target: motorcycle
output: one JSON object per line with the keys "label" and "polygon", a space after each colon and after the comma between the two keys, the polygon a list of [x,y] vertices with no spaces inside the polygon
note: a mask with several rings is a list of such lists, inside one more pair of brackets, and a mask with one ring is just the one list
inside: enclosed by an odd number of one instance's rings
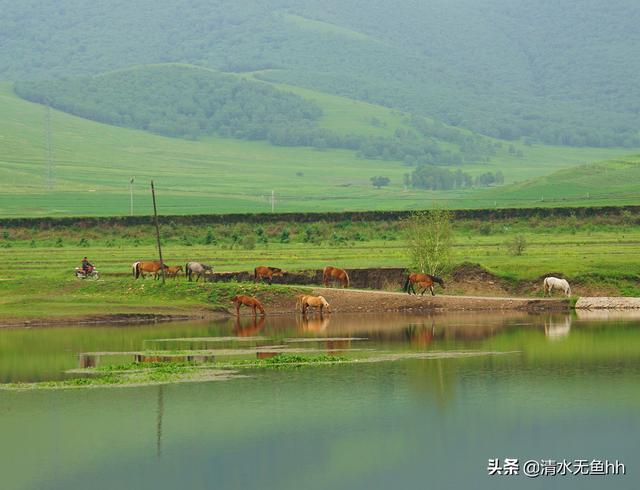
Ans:
{"label": "motorcycle", "polygon": [[89,279],[98,280],[99,278],[99,273],[97,269],[93,268],[89,271],[88,272],[84,270],[80,267],[76,267],[78,268],[75,268],[75,274],[77,278],[82,279]]}

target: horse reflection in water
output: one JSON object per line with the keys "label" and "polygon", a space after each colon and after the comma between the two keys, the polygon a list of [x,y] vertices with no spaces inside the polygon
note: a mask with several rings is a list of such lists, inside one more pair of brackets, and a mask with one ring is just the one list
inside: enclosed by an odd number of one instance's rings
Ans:
{"label": "horse reflection in water", "polygon": [[435,325],[432,321],[432,325],[420,324],[409,325],[404,331],[405,335],[409,340],[411,346],[420,349],[426,349],[433,340],[435,335]]}
{"label": "horse reflection in water", "polygon": [[545,320],[544,328],[545,330],[545,336],[550,340],[560,340],[565,338],[569,335],[571,327],[571,315],[567,315],[561,318],[550,316]]}
{"label": "horse reflection in water", "polygon": [[299,332],[320,333],[325,332],[328,326],[330,321],[328,316],[319,315],[319,317],[315,317],[309,318],[305,315],[306,316],[297,316],[296,318],[297,328]]}
{"label": "horse reflection in water", "polygon": [[248,321],[241,322],[240,317],[236,317],[235,325],[233,331],[234,335],[238,337],[249,337],[258,336],[264,328],[265,324],[265,319],[264,315],[259,317],[255,317]]}

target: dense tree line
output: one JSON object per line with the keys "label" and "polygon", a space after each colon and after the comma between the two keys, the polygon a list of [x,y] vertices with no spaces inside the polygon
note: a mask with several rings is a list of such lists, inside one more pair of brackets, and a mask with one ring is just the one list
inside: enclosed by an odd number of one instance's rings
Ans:
{"label": "dense tree line", "polygon": [[[496,148],[485,138],[464,133],[460,130],[426,122],[416,117],[406,122],[416,127],[415,132],[399,129],[390,137],[355,134],[343,134],[318,126],[317,121],[323,112],[316,104],[291,93],[275,89],[271,85],[199,68],[174,65],[157,65],[124,70],[93,77],[68,78],[51,81],[29,81],[15,83],[14,90],[23,98],[40,103],[83,117],[105,123],[144,130],[168,136],[195,139],[209,135],[215,135],[251,140],[266,140],[277,146],[305,146],[319,149],[336,148],[356,151],[362,158],[403,161],[409,165],[433,164],[447,165],[486,161]],[[443,149],[441,141],[452,143],[448,149]]]}
{"label": "dense tree line", "polygon": [[317,105],[293,94],[277,90],[267,84],[242,80],[236,77],[198,69],[167,65],[122,71],[94,77],[17,83],[14,88],[21,97],[40,103],[47,103],[58,109],[101,122],[145,130],[165,135],[192,138],[215,134],[222,136],[249,139],[267,139],[270,131],[286,125],[309,126],[323,114]]}
{"label": "dense tree line", "polygon": [[477,187],[485,187],[504,183],[504,177],[500,171],[483,173],[475,178],[460,169],[453,171],[446,168],[428,165],[421,165],[405,177],[405,184],[411,184],[412,187],[416,188],[432,190],[446,190],[467,188],[475,185]]}

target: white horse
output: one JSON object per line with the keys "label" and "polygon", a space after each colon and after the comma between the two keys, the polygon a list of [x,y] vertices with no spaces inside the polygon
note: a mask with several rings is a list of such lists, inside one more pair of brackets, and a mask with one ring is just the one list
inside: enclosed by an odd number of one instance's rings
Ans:
{"label": "white horse", "polygon": [[557,289],[562,290],[568,298],[571,294],[571,289],[569,284],[567,280],[554,277],[545,277],[543,284],[544,295],[551,295],[552,290]]}

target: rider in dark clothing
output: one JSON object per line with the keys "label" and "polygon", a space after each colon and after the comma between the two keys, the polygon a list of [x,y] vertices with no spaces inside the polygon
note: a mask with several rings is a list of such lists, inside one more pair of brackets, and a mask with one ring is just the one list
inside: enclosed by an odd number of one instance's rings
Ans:
{"label": "rider in dark clothing", "polygon": [[88,261],[87,257],[84,257],[82,261],[82,269],[85,273],[89,273],[93,270],[94,266]]}

